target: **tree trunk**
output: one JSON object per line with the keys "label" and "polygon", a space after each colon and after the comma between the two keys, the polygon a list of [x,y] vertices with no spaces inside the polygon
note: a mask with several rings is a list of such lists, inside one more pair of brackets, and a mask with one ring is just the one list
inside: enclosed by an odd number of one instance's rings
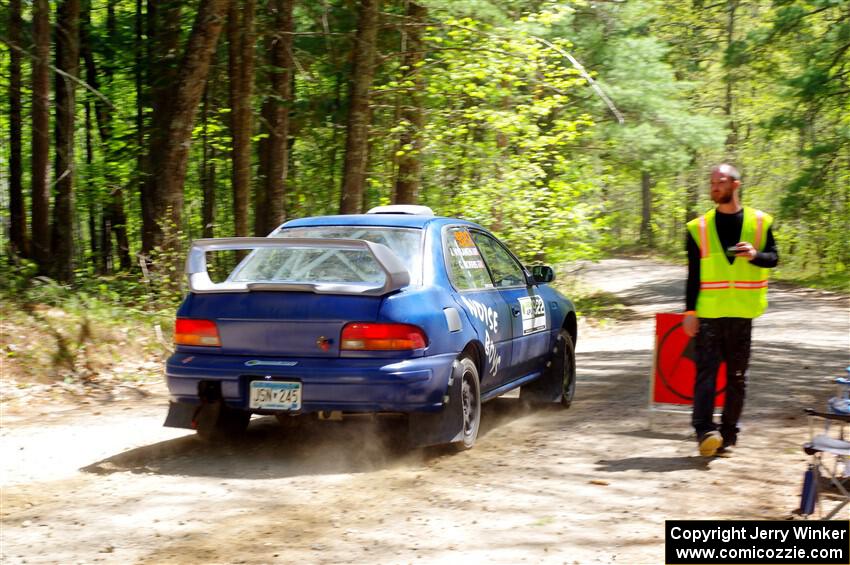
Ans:
{"label": "tree trunk", "polygon": [[[124,188],[118,178],[111,174],[111,179],[108,178],[111,201],[109,207],[109,215],[111,219],[110,227],[115,236],[121,270],[128,271],[132,265],[127,227],[127,219],[124,204]],[[117,26],[115,14],[115,7],[117,0],[107,0],[107,40],[104,55],[104,73],[109,89],[110,98],[114,97],[113,81],[115,56],[113,47],[117,42]],[[115,146],[115,141],[111,138],[103,140],[107,150],[107,158],[112,162],[118,162],[120,158],[120,152]],[[112,131],[112,113],[104,112],[106,128],[111,134]],[[111,171],[111,167],[107,165],[107,171]],[[108,110],[105,104],[103,109]]]}
{"label": "tree trunk", "polygon": [[32,105],[31,206],[32,218],[31,222],[32,256],[38,265],[40,274],[48,274],[50,261],[49,186],[49,94],[50,21],[48,0],[34,0],[33,9],[33,38],[35,46],[35,58],[32,64]]}
{"label": "tree trunk", "polygon": [[[88,228],[90,241],[91,261],[96,273],[102,274],[107,272],[107,258],[101,253],[103,236],[99,231],[104,222],[98,222],[97,214],[99,201],[97,191],[92,176],[88,174],[86,185],[86,203],[88,210]],[[86,166],[87,170],[91,170],[94,160],[94,154],[92,137],[91,101],[85,100],[85,140]]]}
{"label": "tree trunk", "polygon": [[323,2],[323,11],[321,17],[325,47],[334,79],[334,96],[329,115],[331,130],[331,137],[329,145],[329,163],[325,193],[320,205],[326,210],[330,210],[338,200],[336,192],[339,185],[337,179],[339,168],[338,164],[339,144],[339,125],[342,121],[343,93],[343,68],[339,61],[338,51],[332,39],[329,21],[329,6],[327,2]]}
{"label": "tree trunk", "polygon": [[75,102],[76,85],[74,81],[79,75],[79,32],[80,4],[79,0],[63,0],[58,7],[56,33],[56,66],[58,71],[55,78],[55,100],[56,112],[55,135],[55,160],[56,194],[54,202],[51,247],[53,273],[57,280],[64,282],[72,282],[74,269],[73,258],[74,240],[72,236],[73,222],[74,144]]}
{"label": "tree trunk", "polygon": [[[148,195],[152,200],[153,224],[149,226],[148,250],[161,245],[166,250],[175,250],[178,244],[176,237],[181,227],[183,203],[183,191],[193,125],[217,42],[226,17],[229,0],[202,0],[191,33],[177,76],[179,80],[168,89],[170,103],[159,107],[155,106],[154,121],[158,126],[151,136],[158,141],[151,141],[151,189]],[[170,238],[164,238],[167,232]]]}
{"label": "tree trunk", "polygon": [[22,180],[22,107],[21,92],[22,87],[21,70],[21,55],[17,48],[21,46],[22,27],[21,4],[20,0],[10,0],[10,14],[8,35],[11,46],[9,75],[10,137],[9,185],[10,197],[9,205],[10,219],[10,231],[9,236],[12,254],[28,256],[28,248]]}
{"label": "tree trunk", "polygon": [[354,46],[349,101],[349,111],[346,146],[340,204],[340,214],[360,213],[366,176],[366,167],[368,148],[368,132],[371,118],[370,105],[370,98],[374,69],[375,44],[378,26],[378,0],[360,0],[357,32]]}
{"label": "tree trunk", "polygon": [[338,70],[335,73],[334,100],[332,114],[332,128],[330,144],[330,161],[327,190],[326,191],[328,196],[327,203],[327,209],[330,209],[334,201],[333,195],[337,186],[336,176],[338,171],[338,163],[339,145],[338,141],[339,133],[339,129],[337,126],[341,121],[340,117],[342,105],[342,91],[343,81],[342,72]]}
{"label": "tree trunk", "polygon": [[217,173],[215,160],[216,151],[214,147],[209,147],[207,158],[210,160],[203,164],[204,170],[202,185],[204,199],[202,212],[203,218],[202,238],[211,238],[215,237],[217,203],[216,192],[216,173]]}
{"label": "tree trunk", "polygon": [[101,240],[102,255],[105,261],[105,271],[108,273],[112,273],[115,269],[112,250],[112,226],[108,214],[104,213],[101,216],[100,230]]}
{"label": "tree trunk", "polygon": [[[112,260],[106,255],[107,249],[111,253],[110,234],[99,232],[105,226],[111,226],[111,222],[107,217],[98,223],[97,214],[101,204],[98,192],[93,184],[91,175],[89,174],[86,185],[86,199],[89,210],[88,222],[93,265],[98,273],[111,273]],[[101,91],[98,74],[94,57],[91,36],[91,0],[84,0],[81,16],[80,35],[80,54],[84,63],[87,83],[95,90]],[[100,98],[95,98],[94,102],[97,126],[106,153],[105,158],[109,161],[108,145],[111,136],[108,109]],[[91,103],[88,99],[90,93],[86,93],[85,110],[85,144],[87,169],[91,170],[94,159],[92,136]],[[107,162],[104,175],[109,183],[110,167]],[[102,216],[109,216],[109,206],[102,206]]]}
{"label": "tree trunk", "polygon": [[642,171],[641,177],[642,213],[640,228],[640,242],[644,245],[650,247],[654,246],[651,222],[652,200],[652,194],[651,190],[652,186],[651,176],[648,171]]}
{"label": "tree trunk", "polygon": [[685,175],[686,183],[686,213],[685,222],[689,221],[697,217],[698,213],[696,208],[699,200],[699,195],[703,180],[702,175],[694,175],[693,171],[697,170],[699,155],[694,151],[691,156],[691,160],[688,169],[689,172]]}
{"label": "tree trunk", "polygon": [[399,137],[399,145],[404,154],[399,157],[393,202],[400,204],[413,204],[417,203],[421,173],[421,133],[424,126],[424,118],[421,93],[424,89],[424,82],[419,67],[424,58],[424,47],[421,37],[421,30],[427,16],[427,9],[412,1],[408,5],[407,13],[408,21],[411,25],[407,32],[406,43],[403,47],[404,53],[403,66],[407,68],[407,79],[413,83],[406,100],[402,102],[401,121],[405,126]]}
{"label": "tree trunk", "polygon": [[260,129],[262,136],[258,143],[258,179],[259,183],[254,192],[253,207],[254,205],[254,236],[264,236],[268,234],[268,230],[266,230],[267,217],[266,208],[266,184],[269,173],[270,157],[270,143],[269,138],[270,134],[269,121],[269,113],[268,106],[270,102],[267,98],[262,105],[261,112]]}
{"label": "tree trunk", "polygon": [[275,0],[270,4],[274,14],[274,25],[267,43],[270,61],[270,78],[272,93],[263,103],[262,114],[268,136],[263,141],[260,150],[262,185],[258,191],[255,206],[255,235],[265,236],[285,219],[284,197],[289,162],[288,156],[289,114],[293,100],[292,89],[292,60],[293,0]]}
{"label": "tree trunk", "polygon": [[147,43],[144,38],[146,18],[143,12],[143,0],[136,0],[134,23],[134,68],[135,104],[136,108],[134,140],[137,148],[136,159],[136,171],[133,181],[139,196],[142,221],[142,253],[146,251],[149,238],[149,230],[150,222],[148,218],[150,211],[149,199],[147,195],[148,152],[142,148],[146,147],[146,132],[145,113],[149,98],[149,92],[145,90],[144,83],[146,67],[144,62],[147,58],[145,51]]}
{"label": "tree trunk", "polygon": [[140,146],[149,148],[143,157],[144,175],[140,189],[143,228],[142,233],[142,251],[145,255],[162,244],[163,236],[161,222],[165,209],[157,182],[157,171],[162,165],[158,160],[168,152],[167,137],[175,99],[174,90],[179,78],[178,72],[180,40],[181,4],[178,0],[147,0],[146,31],[145,75],[142,88],[144,107],[152,109],[148,131],[148,140]]}
{"label": "tree trunk", "polygon": [[[724,78],[725,86],[724,115],[726,116],[729,130],[725,144],[726,148],[726,152],[729,160],[735,161],[737,156],[738,134],[738,126],[734,116],[734,112],[733,105],[734,101],[733,86],[735,79],[730,68],[727,68]],[[734,34],[736,19],[736,12],[738,5],[738,0],[727,0],[727,14],[726,45],[727,53],[731,52],[731,48],[734,41]]]}
{"label": "tree trunk", "polygon": [[[92,48],[91,27],[91,0],[83,0],[79,33],[79,52],[85,67],[86,81],[91,88],[99,92],[102,90]],[[109,116],[109,108],[100,97],[94,97],[95,111],[98,131],[105,145],[111,137],[111,116]]]}
{"label": "tree trunk", "polygon": [[255,0],[231,0],[228,16],[230,112],[232,140],[232,182],[235,236],[249,236],[248,224],[249,202],[251,191],[251,138],[253,133],[252,118],[252,98],[254,75],[254,22]]}
{"label": "tree trunk", "polygon": [[210,85],[208,82],[204,95],[204,99],[202,107],[202,144],[201,183],[203,194],[202,217],[202,238],[214,238],[214,233],[216,209],[216,188],[215,177],[216,169],[213,161],[214,149],[209,143],[208,124]]}

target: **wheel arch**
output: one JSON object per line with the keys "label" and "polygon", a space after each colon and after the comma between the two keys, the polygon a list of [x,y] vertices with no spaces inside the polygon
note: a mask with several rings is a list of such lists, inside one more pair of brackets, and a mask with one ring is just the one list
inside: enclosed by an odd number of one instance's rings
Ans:
{"label": "wheel arch", "polygon": [[563,323],[562,328],[568,332],[572,340],[574,347],[577,342],[577,321],[576,316],[574,311],[569,311],[566,316]]}
{"label": "wheel arch", "polygon": [[483,374],[485,354],[484,347],[482,343],[476,339],[469,341],[459,355],[458,358],[469,356],[475,365],[478,372],[479,376]]}

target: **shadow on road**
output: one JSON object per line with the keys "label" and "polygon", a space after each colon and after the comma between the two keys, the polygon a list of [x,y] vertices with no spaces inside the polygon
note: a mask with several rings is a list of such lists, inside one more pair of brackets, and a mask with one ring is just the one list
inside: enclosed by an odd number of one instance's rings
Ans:
{"label": "shadow on road", "polygon": [[[669,432],[647,429],[642,429],[633,431],[617,432],[620,436],[621,435],[645,439],[659,439],[677,441],[685,441],[693,439],[693,434],[689,432]],[[689,413],[682,413],[685,415],[689,415]]]}
{"label": "shadow on road", "polygon": [[666,457],[634,457],[615,460],[603,460],[597,461],[597,471],[604,472],[620,472],[634,470],[656,473],[662,473],[686,470],[708,471],[710,459],[696,456],[668,456]]}
{"label": "shadow on road", "polygon": [[[451,454],[455,451],[447,445],[422,449],[405,449],[400,437],[405,429],[405,420],[356,417],[335,421],[308,420],[295,426],[281,426],[273,416],[253,419],[245,435],[235,442],[205,443],[187,430],[191,435],[140,447],[117,454],[83,467],[80,471],[96,474],[127,472],[146,474],[253,479],[283,478],[296,476],[370,472],[391,467],[417,466],[439,457]],[[483,405],[480,438],[501,426],[530,413],[519,400],[498,398]]]}

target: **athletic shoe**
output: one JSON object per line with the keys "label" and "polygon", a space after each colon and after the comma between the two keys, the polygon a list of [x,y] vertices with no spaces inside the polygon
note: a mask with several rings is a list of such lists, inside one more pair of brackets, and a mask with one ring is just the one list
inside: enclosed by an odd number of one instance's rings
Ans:
{"label": "athletic shoe", "polygon": [[711,457],[715,455],[723,442],[721,435],[716,431],[711,431],[702,436],[702,437],[699,441],[699,452],[702,457]]}

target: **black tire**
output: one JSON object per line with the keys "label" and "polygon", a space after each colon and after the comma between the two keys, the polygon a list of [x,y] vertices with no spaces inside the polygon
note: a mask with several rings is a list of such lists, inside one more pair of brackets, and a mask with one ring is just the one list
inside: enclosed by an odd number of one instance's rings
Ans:
{"label": "black tire", "polygon": [[460,451],[472,448],[476,442],[480,427],[481,411],[480,388],[480,382],[477,368],[474,362],[468,357],[464,357],[459,360],[461,384],[460,389],[460,401],[457,408],[461,411],[461,439],[454,443],[453,447]]}
{"label": "black tire", "polygon": [[196,430],[198,437],[207,442],[216,442],[233,440],[243,435],[250,421],[251,413],[246,411],[231,409],[220,403],[212,403],[205,406],[204,410],[210,411],[206,414],[201,413],[197,419],[197,426]]}
{"label": "black tire", "polygon": [[566,330],[562,329],[559,333],[554,346],[550,363],[542,376],[528,385],[522,387],[520,391],[520,398],[529,407],[559,406],[563,408],[569,408],[574,397],[576,384],[574,347],[571,336]]}
{"label": "black tire", "polygon": [[[576,370],[574,346],[571,336],[566,330],[561,330],[557,342],[558,351],[556,354],[561,365],[562,381],[562,390],[560,404],[565,409],[571,406],[575,394],[576,384]],[[553,359],[553,368],[558,364]]]}

